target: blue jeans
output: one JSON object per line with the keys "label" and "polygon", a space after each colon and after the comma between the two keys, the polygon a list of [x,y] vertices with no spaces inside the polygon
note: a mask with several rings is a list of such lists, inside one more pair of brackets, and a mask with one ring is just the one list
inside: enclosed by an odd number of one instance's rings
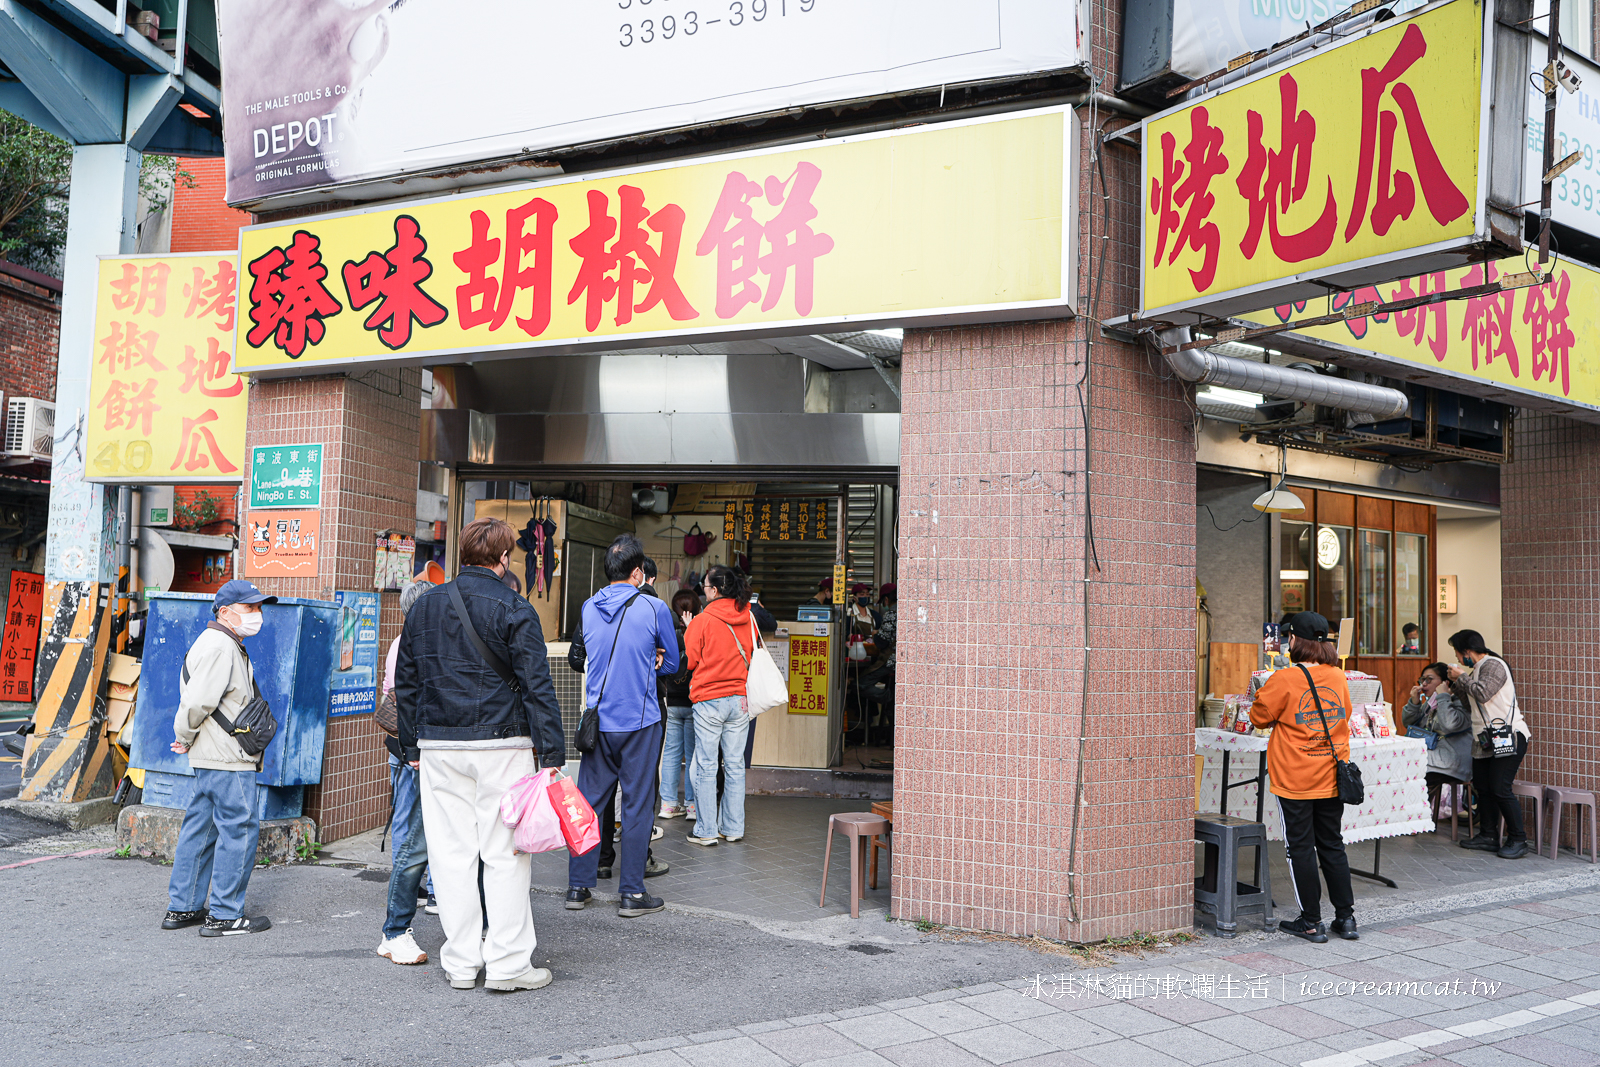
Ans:
{"label": "blue jeans", "polygon": [[745,696],[730,696],[695,703],[694,708],[695,742],[694,773],[697,795],[707,799],[716,797],[717,754],[720,747],[723,756],[724,784],[719,813],[713,813],[711,803],[698,804],[694,836],[701,838],[714,837],[719,832],[725,837],[738,837],[744,835],[745,809],[745,745],[751,718],[746,712],[747,700]]}
{"label": "blue jeans", "polygon": [[411,927],[417,909],[418,893],[428,861],[428,851],[421,810],[421,802],[417,771],[391,757],[391,775],[395,809],[392,834],[393,861],[383,933],[385,940],[400,936]]}
{"label": "blue jeans", "polygon": [[194,912],[206,905],[208,890],[210,916],[221,921],[242,918],[247,887],[255,864],[259,832],[256,771],[228,771],[200,768],[194,769],[194,791],[181,825],[169,887],[169,906],[171,911]]}
{"label": "blue jeans", "polygon": [[667,705],[665,724],[666,729],[661,776],[660,796],[663,805],[676,805],[681,781],[685,804],[695,804],[693,761],[695,745],[693,707]]}
{"label": "blue jeans", "polygon": [[[393,799],[393,818],[389,830],[391,856],[397,854],[409,834],[413,819],[421,820],[419,775],[417,771],[399,760],[391,754],[388,759]],[[427,870],[424,882],[427,895],[434,895],[434,890],[431,870]]]}

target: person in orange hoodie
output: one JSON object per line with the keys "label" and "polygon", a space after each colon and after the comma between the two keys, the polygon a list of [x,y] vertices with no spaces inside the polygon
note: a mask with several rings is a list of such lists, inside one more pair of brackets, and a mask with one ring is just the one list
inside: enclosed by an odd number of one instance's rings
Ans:
{"label": "person in orange hoodie", "polygon": [[[749,608],[751,589],[742,575],[728,566],[716,565],[709,568],[701,585],[706,607],[688,623],[684,636],[684,649],[691,675],[690,697],[694,704],[694,787],[698,802],[696,822],[688,834],[688,841],[703,846],[715,846],[720,836],[731,843],[742,839],[745,831],[745,740],[751,722],[746,696],[749,663],[759,637]],[[715,805],[718,746],[723,754],[725,780],[720,805]]]}
{"label": "person in orange hoodie", "polygon": [[1250,714],[1251,726],[1272,726],[1267,755],[1271,791],[1279,805],[1290,869],[1300,913],[1295,919],[1280,921],[1280,929],[1314,943],[1324,943],[1329,939],[1321,920],[1319,864],[1335,911],[1332,931],[1345,940],[1358,940],[1351,875],[1342,835],[1343,802],[1339,798],[1335,759],[1350,759],[1349,723],[1351,700],[1345,675],[1337,666],[1336,645],[1327,620],[1315,612],[1301,612],[1287,618],[1282,626],[1293,666],[1275,672],[1257,693]]}

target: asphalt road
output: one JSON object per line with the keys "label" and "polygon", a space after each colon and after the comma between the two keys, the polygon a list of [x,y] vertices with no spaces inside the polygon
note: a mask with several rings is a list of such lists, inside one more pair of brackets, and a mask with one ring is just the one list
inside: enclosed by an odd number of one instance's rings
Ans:
{"label": "asphalt road", "polygon": [[[265,934],[213,939],[159,929],[169,868],[142,860],[68,858],[1,870],[0,977],[8,1010],[0,1014],[0,1063],[157,1065],[400,1065],[449,1063],[470,1067],[861,1005],[957,986],[1028,976],[1060,965],[1015,945],[942,941],[880,918],[802,923],[780,935],[734,920],[673,912],[624,921],[603,905],[572,914],[553,896],[532,896],[540,943],[534,962],[552,969],[557,980],[544,990],[504,994],[451,990],[438,964],[403,968],[375,955],[387,886],[381,873],[324,866],[259,869],[250,884],[249,911],[271,915],[275,927]],[[433,954],[442,940],[436,919],[418,914],[416,940]],[[0,866],[31,857],[0,850]]]}

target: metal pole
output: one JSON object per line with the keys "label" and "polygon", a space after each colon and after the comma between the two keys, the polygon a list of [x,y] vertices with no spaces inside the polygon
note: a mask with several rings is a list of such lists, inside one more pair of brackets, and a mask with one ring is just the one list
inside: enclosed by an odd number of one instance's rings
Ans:
{"label": "metal pole", "polygon": [[189,0],[179,0],[178,19],[176,34],[176,48],[174,58],[174,74],[180,78],[185,74],[186,51],[186,41],[188,24]]}
{"label": "metal pole", "polygon": [[[1556,67],[1561,51],[1559,36],[1560,0],[1549,0],[1549,9],[1547,31],[1547,54],[1543,162],[1541,174],[1547,176],[1555,163],[1555,135],[1558,85],[1556,77]],[[1542,180],[1539,240],[1539,263],[1542,267],[1549,261],[1553,179]]]}

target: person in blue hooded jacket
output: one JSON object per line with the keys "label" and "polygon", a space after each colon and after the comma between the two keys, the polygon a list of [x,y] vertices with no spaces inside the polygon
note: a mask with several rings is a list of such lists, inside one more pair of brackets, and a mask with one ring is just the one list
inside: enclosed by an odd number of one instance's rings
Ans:
{"label": "person in blue hooded jacket", "polygon": [[[587,654],[585,706],[599,711],[599,745],[582,759],[577,786],[592,806],[599,807],[621,782],[621,829],[618,865],[621,917],[635,917],[664,910],[664,901],[645,892],[645,867],[653,821],[656,780],[663,728],[657,677],[677,673],[680,659],[675,629],[668,606],[656,597],[643,594],[645,549],[635,535],[623,534],[608,548],[603,566],[609,583],[583,604],[582,635]],[[599,848],[570,858],[566,908],[579,911],[590,901],[597,881]]]}

